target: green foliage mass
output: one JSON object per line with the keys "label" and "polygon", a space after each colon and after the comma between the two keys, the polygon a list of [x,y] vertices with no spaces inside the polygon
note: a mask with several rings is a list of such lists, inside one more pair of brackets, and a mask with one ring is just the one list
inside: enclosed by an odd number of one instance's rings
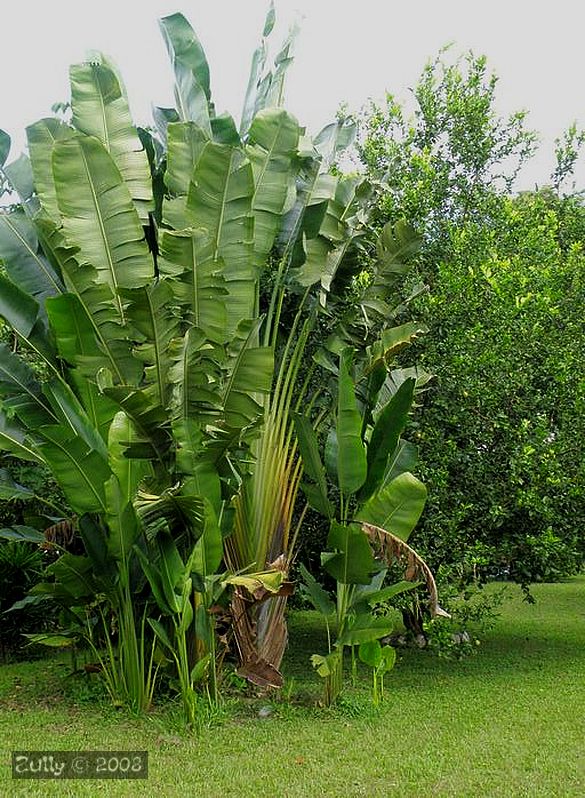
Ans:
{"label": "green foliage mass", "polygon": [[444,53],[426,68],[414,93],[417,106],[413,119],[407,119],[401,106],[389,95],[385,106],[374,106],[364,113],[359,154],[368,174],[385,188],[377,210],[379,222],[404,214],[424,235],[418,271],[431,290],[414,301],[418,315],[431,330],[417,348],[422,367],[436,375],[419,414],[417,439],[430,500],[414,540],[434,566],[461,576],[507,574],[523,584],[557,578],[576,569],[584,551],[580,530],[585,514],[582,449],[585,396],[582,306],[584,257],[585,209],[579,195],[560,196],[560,186],[570,176],[583,139],[573,126],[558,145],[553,188],[514,195],[511,189],[518,171],[534,151],[535,135],[526,129],[524,112],[503,120],[495,111],[496,77],[489,74],[485,59],[469,55],[449,64]]}

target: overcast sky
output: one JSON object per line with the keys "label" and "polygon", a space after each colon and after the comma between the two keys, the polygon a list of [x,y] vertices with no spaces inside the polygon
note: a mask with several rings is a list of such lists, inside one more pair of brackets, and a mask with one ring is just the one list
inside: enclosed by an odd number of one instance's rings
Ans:
{"label": "overcast sky", "polygon": [[[553,141],[574,119],[585,125],[585,98],[583,48],[585,12],[579,0],[559,0],[542,4],[529,0],[419,0],[410,4],[388,0],[279,0],[276,4],[278,25],[271,39],[274,49],[298,11],[303,21],[294,64],[289,74],[287,107],[314,133],[332,118],[342,101],[355,111],[371,97],[381,99],[386,89],[406,100],[425,63],[449,42],[454,42],[453,52],[484,54],[499,77],[498,102],[502,113],[528,108],[530,125],[541,133],[543,144],[540,155],[523,175],[521,188],[531,188],[546,181],[553,164]],[[195,27],[211,65],[212,89],[218,111],[228,110],[239,118],[252,52],[258,41],[268,3],[264,0],[21,0],[9,0],[2,7],[0,102],[0,126],[14,138],[13,156],[24,147],[24,126],[49,113],[52,102],[68,99],[67,67],[92,49],[106,52],[118,65],[125,80],[135,120],[143,124],[150,120],[150,104],[172,105],[172,76],[157,24],[158,17],[181,10]]]}

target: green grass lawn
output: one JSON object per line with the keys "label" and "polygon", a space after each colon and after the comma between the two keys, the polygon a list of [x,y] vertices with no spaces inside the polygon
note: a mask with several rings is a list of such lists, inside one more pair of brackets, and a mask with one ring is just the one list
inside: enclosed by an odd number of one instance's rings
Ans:
{"label": "green grass lawn", "polygon": [[[535,586],[536,605],[523,604],[519,589],[510,586],[510,600],[503,606],[502,617],[475,656],[461,662],[444,662],[423,651],[407,651],[386,681],[386,700],[380,709],[373,708],[369,700],[367,673],[339,708],[327,711],[310,705],[320,689],[319,678],[309,673],[308,655],[323,649],[320,621],[313,613],[295,613],[291,619],[291,637],[295,656],[286,663],[290,697],[273,703],[269,717],[258,717],[258,711],[268,701],[251,698],[229,703],[222,721],[196,738],[182,735],[177,712],[166,707],[137,720],[99,701],[94,688],[68,676],[60,658],[0,667],[0,796],[154,796],[158,798],[239,796],[246,798],[307,796],[393,796],[538,797],[585,796],[585,576],[560,584]],[[59,783],[11,781],[9,751],[13,749],[147,749],[150,756],[148,782],[72,781]]]}

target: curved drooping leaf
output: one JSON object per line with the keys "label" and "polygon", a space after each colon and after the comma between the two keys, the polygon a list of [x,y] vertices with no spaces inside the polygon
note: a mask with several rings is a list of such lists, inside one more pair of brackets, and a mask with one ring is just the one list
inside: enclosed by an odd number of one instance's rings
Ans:
{"label": "curved drooping leaf", "polygon": [[113,293],[120,321],[126,321],[122,301],[118,294],[119,288],[138,288],[150,282],[154,275],[153,263],[144,238],[144,233],[126,186],[113,160],[97,139],[79,135],[55,144],[53,158],[53,166],[58,205],[67,239],[79,248],[79,255],[84,263],[77,271],[68,275],[80,291],[83,280],[88,278],[86,264],[94,268],[89,278],[109,286]]}
{"label": "curved drooping leaf", "polygon": [[10,213],[0,213],[0,258],[3,262],[8,275],[13,282],[40,302],[46,297],[60,293],[65,290],[60,277],[39,249],[38,239],[33,224],[22,208],[18,208]]}
{"label": "curved drooping leaf", "polygon": [[90,422],[88,415],[70,386],[63,380],[54,378],[43,384],[43,393],[47,399],[52,411],[57,419],[62,423],[64,429],[70,428],[77,436],[93,450],[98,453],[105,459],[107,458],[107,448],[104,440],[100,434],[100,430]]}
{"label": "curved drooping leaf", "polygon": [[53,149],[55,142],[73,137],[76,133],[73,129],[53,116],[40,120],[26,128],[27,140],[35,184],[35,190],[43,209],[56,225],[60,225],[60,217],[55,187],[52,163]]}
{"label": "curved drooping leaf", "polygon": [[182,14],[176,13],[160,19],[159,24],[175,74],[175,96],[179,115],[182,121],[193,121],[211,137],[210,117],[214,115],[210,100],[211,96],[210,85],[209,68],[203,48],[191,26]]}
{"label": "curved drooping leaf", "polygon": [[0,316],[21,336],[26,339],[30,334],[37,320],[39,312],[39,305],[31,296],[20,289],[17,285],[0,274]]}
{"label": "curved drooping leaf", "polygon": [[33,431],[40,425],[53,423],[57,420],[42,394],[42,389],[32,370],[23,360],[13,353],[6,344],[0,342],[0,396],[4,410],[16,415],[26,428]]}
{"label": "curved drooping leaf", "polygon": [[406,472],[396,477],[382,488],[362,505],[358,509],[355,514],[356,520],[375,525],[388,530],[394,535],[406,541],[417,523],[426,503],[427,491],[425,485],[410,473]]}
{"label": "curved drooping leaf", "polygon": [[372,346],[368,348],[368,357],[366,371],[375,368],[376,364],[382,362],[388,364],[398,352],[408,345],[421,334],[425,334],[428,330],[426,326],[417,322],[407,322],[405,324],[383,330],[379,341],[376,341]]}
{"label": "curved drooping leaf", "polygon": [[14,541],[41,544],[45,542],[44,534],[35,528],[24,525],[13,525],[12,527],[0,528],[0,540],[10,540]]}
{"label": "curved drooping leaf", "polygon": [[356,122],[350,118],[339,118],[334,122],[327,125],[314,137],[313,143],[322,160],[322,169],[325,171],[329,170],[333,164],[343,152],[352,144],[355,139],[357,129]]}
{"label": "curved drooping leaf", "polygon": [[77,513],[94,512],[105,514],[107,510],[105,488],[105,483],[112,475],[106,459],[91,447],[70,429],[55,425],[41,427],[37,432],[40,438],[38,446],[41,453],[63,491],[71,508]]}
{"label": "curved drooping leaf", "polygon": [[13,190],[17,193],[22,203],[26,203],[34,195],[34,183],[30,160],[26,155],[22,154],[8,165],[3,166],[3,172]]}
{"label": "curved drooping leaf", "polygon": [[5,413],[0,410],[0,450],[8,453],[22,460],[40,463],[44,462],[43,457],[26,443],[26,433],[23,428],[16,423],[13,419],[9,419]]}
{"label": "curved drooping leaf", "polygon": [[23,500],[25,501],[34,498],[35,494],[31,489],[17,483],[10,474],[7,469],[0,468],[0,500],[4,501]]}
{"label": "curved drooping leaf", "polygon": [[389,566],[399,564],[405,566],[405,579],[409,581],[423,581],[426,587],[429,595],[431,614],[435,617],[450,617],[448,613],[440,607],[438,599],[438,592],[432,572],[425,562],[404,540],[379,526],[363,522],[362,528],[374,547],[381,555]]}
{"label": "curved drooping leaf", "polygon": [[346,496],[357,492],[366,479],[367,469],[366,451],[361,436],[362,420],[357,407],[353,380],[349,370],[351,358],[350,350],[344,350],[340,358],[337,412],[337,477],[340,490]]}
{"label": "curved drooping leaf", "polygon": [[367,460],[368,468],[366,480],[360,491],[358,500],[363,503],[378,489],[382,482],[387,469],[389,459],[393,454],[406,424],[408,414],[412,405],[415,383],[415,379],[408,379],[402,384],[397,392],[381,411],[374,426],[367,449]]}
{"label": "curved drooping leaf", "polygon": [[111,156],[121,174],[141,220],[146,223],[149,212],[154,210],[150,170],[146,154],[131,118],[124,89],[119,76],[102,55],[95,54],[93,62],[71,66],[70,71],[72,115],[73,124],[78,131],[98,139]]}

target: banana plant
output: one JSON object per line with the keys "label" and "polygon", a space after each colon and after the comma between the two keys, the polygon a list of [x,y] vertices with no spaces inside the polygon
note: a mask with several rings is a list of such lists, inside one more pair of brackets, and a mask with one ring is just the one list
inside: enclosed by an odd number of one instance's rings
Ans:
{"label": "banana plant", "polygon": [[[439,606],[436,586],[430,570],[406,542],[423,510],[426,498],[426,487],[406,468],[414,465],[401,439],[414,398],[416,381],[412,376],[404,378],[390,399],[380,406],[378,401],[388,367],[387,360],[376,358],[377,348],[370,352],[370,363],[382,363],[384,371],[362,392],[366,403],[358,403],[358,378],[352,362],[352,350],[345,348],[339,357],[337,406],[325,445],[325,466],[320,454],[317,436],[307,416],[297,415],[295,419],[307,480],[303,486],[308,502],[329,518],[330,525],[326,551],[322,555],[322,567],[337,583],[335,605],[312,576],[303,571],[305,590],[316,609],[326,616],[335,616],[337,637],[332,645],[328,629],[328,655],[313,655],[312,662],[318,673],[325,678],[324,702],[328,705],[335,701],[343,687],[343,656],[345,647],[364,646],[361,656],[375,668],[374,698],[379,699],[379,678],[390,665],[393,655],[377,642],[395,629],[398,613],[374,614],[375,605],[424,582],[429,592],[433,615],[446,614]],[[406,558],[404,581],[387,587],[382,586],[388,567],[401,561]],[[327,475],[337,484],[338,514],[329,495]]]}
{"label": "banana plant", "polygon": [[[281,686],[280,665],[287,639],[284,612],[292,588],[289,573],[304,512],[297,507],[301,492],[329,516],[331,504],[311,438],[292,417],[304,405],[320,407],[312,388],[318,368],[325,368],[339,397],[336,439],[328,443],[327,463],[336,445],[342,500],[341,524],[347,526],[352,501],[372,522],[380,472],[389,496],[396,475],[412,454],[407,445],[393,453],[394,471],[382,460],[392,441],[380,426],[372,425],[373,399],[392,392],[405,375],[387,372],[393,354],[422,331],[418,325],[396,325],[389,302],[414,244],[413,232],[402,222],[384,229],[372,267],[364,271],[371,189],[363,180],[332,174],[332,164],[354,136],[354,125],[341,119],[311,138],[282,104],[296,30],[291,30],[272,67],[267,67],[266,42],[275,21],[271,6],[253,60],[241,121],[215,113],[208,62],[198,37],[181,13],[165,17],[159,25],[174,69],[176,109],[155,109],[155,128],[137,130],[130,116],[126,92],[115,66],[99,52],[70,69],[71,119],[46,118],[27,128],[29,155],[6,165],[9,139],[0,135],[0,176],[19,201],[0,215],[0,314],[13,329],[17,352],[0,345],[0,447],[12,455],[48,466],[67,500],[84,543],[83,569],[108,576],[110,589],[104,593],[118,633],[117,680],[123,700],[141,709],[150,702],[148,618],[160,621],[171,637],[186,697],[193,688],[192,670],[214,650],[209,614],[220,568],[231,595],[232,624],[242,675],[259,685]],[[165,561],[160,545],[169,536],[182,561],[162,606],[154,586]],[[348,346],[355,348],[356,384],[350,387],[346,356],[340,369],[335,359]],[[356,439],[352,400],[368,405]],[[209,535],[214,539],[214,557],[194,556]],[[374,427],[372,462],[359,448]],[[41,366],[41,378],[28,364],[29,352]]]}
{"label": "banana plant", "polygon": [[[278,55],[273,69],[266,69],[265,41],[274,22],[271,9],[256,53],[239,131],[230,115],[217,115],[212,101],[208,63],[196,34],[180,13],[160,21],[175,74],[177,109],[157,109],[157,130],[137,130],[130,116],[126,92],[116,68],[100,53],[70,68],[71,120],[45,118],[27,128],[29,154],[6,166],[8,140],[2,135],[2,178],[19,202],[0,216],[1,314],[13,330],[18,350],[0,346],[0,444],[5,452],[48,466],[66,497],[84,543],[83,570],[107,575],[111,589],[105,592],[119,632],[119,683],[124,699],[139,709],[148,705],[145,617],[157,603],[151,576],[162,561],[157,535],[185,533],[176,528],[177,506],[206,497],[206,523],[221,530],[227,567],[243,582],[233,583],[233,627],[247,677],[277,685],[286,636],[283,617],[294,538],[293,514],[302,468],[289,415],[314,314],[299,312],[288,337],[282,335],[281,315],[285,297],[310,284],[294,277],[316,246],[322,254],[358,238],[352,203],[356,194],[328,174],[332,156],[350,136],[342,123],[335,124],[311,141],[282,105],[284,77],[290,63],[294,30]],[[193,610],[209,605],[206,583],[217,565],[204,564],[197,578],[186,573],[196,562],[183,551],[184,574],[172,589],[191,583]],[[143,495],[159,498],[169,517],[159,524],[143,514]],[[256,574],[267,574],[265,584],[278,582],[278,589],[248,592]],[[41,364],[42,378],[27,364],[28,352]],[[183,602],[179,631],[190,613]],[[303,309],[311,310],[312,299],[305,290]],[[261,281],[275,285],[267,299]],[[196,611],[188,634],[196,634]],[[196,534],[205,537],[207,527],[200,524]]]}

